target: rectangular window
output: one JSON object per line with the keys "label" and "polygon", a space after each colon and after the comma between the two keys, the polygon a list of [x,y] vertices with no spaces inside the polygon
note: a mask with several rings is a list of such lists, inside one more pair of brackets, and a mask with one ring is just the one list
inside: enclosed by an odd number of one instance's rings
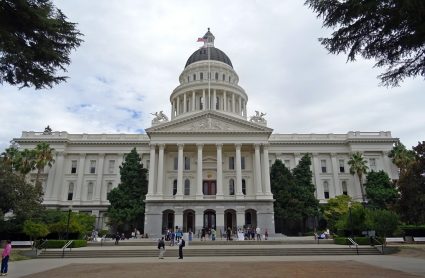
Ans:
{"label": "rectangular window", "polygon": [[327,172],[326,161],[327,160],[321,160],[321,169],[322,173],[326,173]]}
{"label": "rectangular window", "polygon": [[178,170],[178,157],[176,157],[178,156],[174,157],[174,161],[173,168],[174,170]]}
{"label": "rectangular window", "polygon": [[150,167],[150,160],[146,160],[146,169],[149,169]]}
{"label": "rectangular window", "polygon": [[340,173],[345,173],[345,164],[343,159],[340,159],[339,161],[339,165]]}
{"label": "rectangular window", "polygon": [[71,174],[75,174],[77,171],[77,160],[72,160],[71,163]]}
{"label": "rectangular window", "polygon": [[109,160],[109,173],[114,173],[115,164],[115,160]]}
{"label": "rectangular window", "polygon": [[185,157],[184,160],[185,170],[190,170],[190,157]]}
{"label": "rectangular window", "polygon": [[234,170],[235,166],[234,164],[235,160],[234,162],[234,157],[229,157],[229,170]]}
{"label": "rectangular window", "polygon": [[94,190],[93,182],[89,182],[88,184],[87,191],[87,200],[92,200],[93,198],[93,188]]}
{"label": "rectangular window", "polygon": [[370,158],[369,160],[370,170],[372,171],[376,171],[376,159],[374,158]]}
{"label": "rectangular window", "polygon": [[96,160],[90,160],[90,173],[92,174],[96,173]]}
{"label": "rectangular window", "polygon": [[67,200],[72,200],[73,198],[74,187],[74,183],[72,182],[70,182],[69,185],[68,189],[68,193]]}
{"label": "rectangular window", "polygon": [[108,193],[112,190],[113,184],[112,182],[108,182],[107,185],[107,193]]}
{"label": "rectangular window", "polygon": [[343,195],[348,195],[347,184],[347,182],[346,181],[342,181],[342,184],[341,184]]}
{"label": "rectangular window", "polygon": [[241,158],[241,169],[244,170],[245,170],[245,158],[243,155]]}
{"label": "rectangular window", "polygon": [[329,199],[329,185],[328,181],[324,181],[323,184],[324,191],[324,195],[325,199]]}

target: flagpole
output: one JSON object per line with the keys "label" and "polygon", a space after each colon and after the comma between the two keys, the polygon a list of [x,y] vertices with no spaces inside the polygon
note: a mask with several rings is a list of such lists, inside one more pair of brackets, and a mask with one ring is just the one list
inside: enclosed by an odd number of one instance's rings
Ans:
{"label": "flagpole", "polygon": [[208,90],[209,102],[208,100],[209,106],[210,111],[211,109],[211,102],[210,85],[211,76],[210,69],[210,51],[209,42],[207,42],[208,59]]}

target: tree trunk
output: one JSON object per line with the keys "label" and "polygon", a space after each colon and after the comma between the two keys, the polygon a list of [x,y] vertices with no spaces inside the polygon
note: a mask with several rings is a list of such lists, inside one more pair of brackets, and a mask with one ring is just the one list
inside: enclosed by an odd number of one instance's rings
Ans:
{"label": "tree trunk", "polygon": [[363,205],[366,201],[365,195],[362,179],[362,175],[358,175],[360,187],[362,196],[362,199]]}

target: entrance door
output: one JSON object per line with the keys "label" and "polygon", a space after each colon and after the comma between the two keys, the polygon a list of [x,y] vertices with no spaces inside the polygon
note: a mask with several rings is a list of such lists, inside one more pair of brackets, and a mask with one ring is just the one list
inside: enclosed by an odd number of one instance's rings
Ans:
{"label": "entrance door", "polygon": [[206,211],[204,214],[204,227],[208,228],[208,229],[217,227],[216,226],[216,215],[214,211]]}
{"label": "entrance door", "polygon": [[203,194],[206,195],[216,195],[216,181],[214,180],[204,180],[203,183]]}
{"label": "entrance door", "polygon": [[227,212],[226,215],[226,230],[229,226],[232,230],[233,228],[233,214],[231,212]]}

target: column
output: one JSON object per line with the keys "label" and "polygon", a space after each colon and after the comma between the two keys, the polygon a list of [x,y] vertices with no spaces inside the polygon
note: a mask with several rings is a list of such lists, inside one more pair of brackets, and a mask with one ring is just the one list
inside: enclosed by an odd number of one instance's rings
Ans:
{"label": "column", "polygon": [[176,109],[177,111],[176,115],[178,116],[180,113],[180,96],[177,96],[177,105]]}
{"label": "column", "polygon": [[176,197],[181,198],[182,198],[183,194],[183,165],[184,167],[183,151],[184,145],[182,144],[178,144],[178,167],[177,186],[177,190]]}
{"label": "column", "polygon": [[183,95],[183,113],[186,113],[187,111],[187,104],[186,91]]}
{"label": "column", "polygon": [[[53,195],[54,187],[55,183],[54,185],[55,176],[57,171],[57,166],[54,162],[48,174],[46,188],[44,198],[45,201],[50,200],[50,199],[55,200],[56,198],[55,199]],[[57,152],[55,155],[55,161],[57,161]],[[69,185],[63,185],[67,187]]]}
{"label": "column", "polygon": [[313,159],[314,175],[314,179],[316,186],[316,198],[319,200],[323,200],[324,198],[323,186],[322,185],[320,182],[320,164],[317,153],[313,153]]}
{"label": "column", "polygon": [[193,208],[195,209],[195,231],[192,232],[196,233],[200,232],[203,227],[204,223],[203,224],[204,211],[204,207],[201,206]]}
{"label": "column", "polygon": [[194,112],[192,111],[196,111],[196,98],[195,91],[192,91],[192,107],[191,111]]}
{"label": "column", "polygon": [[227,95],[226,93],[228,92],[224,91],[223,92],[223,99],[224,97],[223,106],[223,111],[227,112]]}
{"label": "column", "polygon": [[236,94],[232,93],[232,112],[235,113],[236,113],[235,110],[235,95]]}
{"label": "column", "polygon": [[178,226],[179,229],[182,229],[183,227],[183,207],[175,207],[174,222],[174,226]]}
{"label": "column", "polygon": [[[220,237],[220,235],[223,231],[224,227],[224,207],[222,206],[216,206],[215,210],[216,212],[216,228],[215,228],[217,232],[217,237]],[[225,238],[225,235],[223,235],[223,238]]]}
{"label": "column", "polygon": [[271,195],[271,191],[269,166],[269,162],[268,145],[266,144],[264,145],[263,146],[263,171],[264,187],[264,191],[265,195]]}
{"label": "column", "polygon": [[222,168],[222,144],[218,144],[216,145],[217,151],[217,181],[216,179],[217,190],[216,194],[218,199],[224,198],[223,197],[223,178],[222,173],[223,175]]}
{"label": "column", "polygon": [[392,168],[390,162],[390,158],[388,156],[388,152],[384,151],[383,151],[381,155],[382,159],[382,163],[383,169],[388,175],[391,179],[396,179],[400,178],[398,176],[394,177],[393,174]]}
{"label": "column", "polygon": [[339,174],[339,167],[336,153],[331,153],[331,158],[333,177],[333,182],[334,188],[333,192],[330,192],[330,198],[334,198],[336,196],[342,195],[340,182],[338,172]]}
{"label": "column", "polygon": [[202,165],[203,153],[202,155],[203,145],[201,144],[197,144],[197,186],[196,197],[197,199],[201,199],[203,198],[202,185],[203,181],[202,168],[203,167]]}
{"label": "column", "polygon": [[172,101],[171,104],[171,119],[175,118],[174,117],[174,101]]}
{"label": "column", "polygon": [[154,195],[155,189],[154,182],[155,184],[155,159],[156,155],[155,144],[150,144],[150,155],[149,160],[150,158],[149,171],[148,190],[147,196],[151,196]]}
{"label": "column", "polygon": [[94,200],[100,200],[101,191],[103,179],[104,162],[105,154],[99,154],[98,157],[99,158],[98,160],[97,173],[96,186],[94,192]]}
{"label": "column", "polygon": [[236,207],[236,220],[237,228],[240,228],[244,226],[245,224],[245,208],[241,206],[242,207]]}
{"label": "column", "polygon": [[57,152],[56,155],[56,159],[55,163],[57,167],[53,183],[53,187],[52,198],[54,200],[66,200],[68,199],[63,196],[64,197],[60,197],[62,196],[61,192],[63,187],[66,187],[66,193],[68,190],[68,185],[64,184],[63,174],[64,162],[64,153],[62,152]]}
{"label": "column", "polygon": [[201,110],[206,110],[206,105],[207,103],[205,97],[205,88],[203,91],[203,98],[202,96],[203,100],[203,109]]}
{"label": "column", "polygon": [[211,93],[209,88],[208,93],[208,110],[211,110]]}
{"label": "column", "polygon": [[256,144],[254,145],[255,151],[255,159],[254,157],[255,165],[255,174],[254,172],[255,178],[255,183],[257,195],[261,195],[263,194],[262,185],[261,165],[260,152],[260,144]]}
{"label": "column", "polygon": [[163,194],[163,179],[164,175],[163,171],[164,165],[164,150],[165,146],[164,144],[160,144],[159,147],[158,166],[158,171],[157,186],[156,193],[159,197],[160,196]]}
{"label": "column", "polygon": [[242,181],[241,162],[241,144],[237,144],[235,145],[236,149],[236,197],[237,199],[241,199],[243,198],[242,185]]}
{"label": "column", "polygon": [[217,103],[215,102],[217,102],[216,97],[216,91],[214,88],[213,93],[213,100],[212,104],[213,102],[213,106],[212,110],[216,110]]}
{"label": "column", "polygon": [[301,155],[300,153],[294,153],[295,164],[295,168],[299,163],[299,161],[300,161],[302,156]]}
{"label": "column", "polygon": [[85,166],[85,161],[86,155],[87,154],[83,153],[81,154],[80,154],[78,166],[77,181],[76,186],[74,189],[74,199],[79,201],[81,198],[81,194],[84,176]]}

